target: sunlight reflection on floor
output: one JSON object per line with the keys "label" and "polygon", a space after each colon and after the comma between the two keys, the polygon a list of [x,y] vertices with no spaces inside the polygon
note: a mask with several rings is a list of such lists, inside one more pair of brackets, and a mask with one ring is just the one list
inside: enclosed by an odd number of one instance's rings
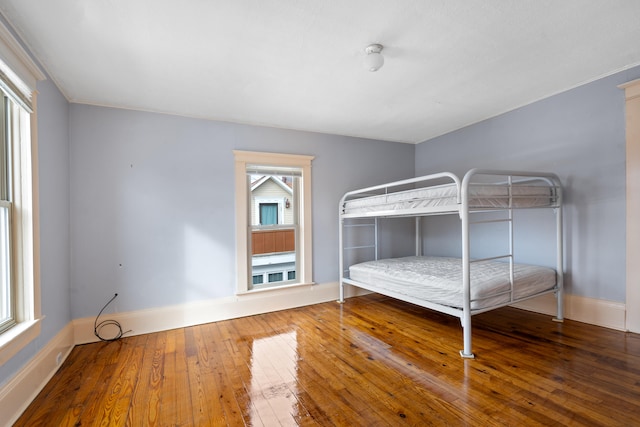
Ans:
{"label": "sunlight reflection on floor", "polygon": [[298,415],[297,404],[297,331],[289,332],[254,340],[252,346],[250,395],[252,402],[251,419],[253,425],[297,425],[296,419]]}

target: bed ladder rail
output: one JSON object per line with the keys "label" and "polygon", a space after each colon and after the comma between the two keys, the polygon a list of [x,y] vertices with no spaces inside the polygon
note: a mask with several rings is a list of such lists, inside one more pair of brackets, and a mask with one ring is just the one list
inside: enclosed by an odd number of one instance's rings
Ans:
{"label": "bed ladder rail", "polygon": [[504,209],[507,213],[507,217],[503,218],[476,220],[473,221],[469,219],[468,226],[479,224],[506,223],[508,224],[508,253],[506,254],[474,259],[473,260],[469,259],[469,264],[484,261],[490,261],[502,259],[508,259],[509,265],[509,282],[510,286],[509,290],[511,303],[515,301],[514,296],[514,265],[515,261],[514,252],[514,230],[513,207]]}
{"label": "bed ladder rail", "polygon": [[500,259],[504,259],[506,258],[513,259],[513,256],[510,254],[506,254],[504,255],[500,255],[482,258],[478,258],[471,260],[470,259],[470,263],[476,263],[486,261],[490,261]]}
{"label": "bed ladder rail", "polygon": [[348,251],[362,249],[374,249],[374,257],[377,261],[379,256],[378,249],[378,219],[374,217],[374,222],[368,223],[357,223],[353,224],[347,223],[343,223],[343,227],[346,229],[353,228],[374,227],[374,235],[373,237],[374,241],[372,244],[368,244],[348,246],[342,247],[343,251]]}
{"label": "bed ladder rail", "polygon": [[[379,260],[378,222],[378,218],[373,218],[373,222],[367,222],[353,223],[352,220],[341,218],[339,226],[339,243],[340,247],[339,262],[340,273],[339,282],[339,296],[338,303],[344,303],[344,284],[343,279],[348,277],[349,269],[345,267],[345,252],[353,252],[365,249],[373,249],[374,253],[374,259]],[[345,246],[344,241],[344,233],[345,229],[371,228],[372,226],[374,230],[373,243],[371,244],[358,244],[350,246]]]}

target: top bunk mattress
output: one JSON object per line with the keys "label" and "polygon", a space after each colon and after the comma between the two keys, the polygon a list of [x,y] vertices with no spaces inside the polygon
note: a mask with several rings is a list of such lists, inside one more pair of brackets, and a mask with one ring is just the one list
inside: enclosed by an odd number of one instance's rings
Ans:
{"label": "top bunk mattress", "polygon": [[[342,213],[346,215],[372,215],[386,213],[390,214],[404,212],[409,213],[413,210],[420,210],[427,211],[431,208],[435,211],[455,210],[459,209],[457,185],[452,183],[448,184],[433,186],[359,198],[345,201]],[[552,188],[548,186],[519,184],[515,185],[475,184],[469,186],[469,208],[506,208],[510,206],[516,208],[547,207],[554,206],[555,200]]]}
{"label": "top bunk mattress", "polygon": [[[460,258],[438,257],[421,257],[414,256],[365,262],[350,266],[350,280],[372,285],[382,291],[387,290],[421,300],[462,309],[463,303],[462,274],[462,262]],[[470,268],[471,282],[470,289],[471,309],[475,310],[507,304],[513,301],[531,296],[554,288],[556,284],[556,272],[551,268],[521,264],[514,264],[514,286],[512,299],[508,263],[495,261],[472,262]]]}

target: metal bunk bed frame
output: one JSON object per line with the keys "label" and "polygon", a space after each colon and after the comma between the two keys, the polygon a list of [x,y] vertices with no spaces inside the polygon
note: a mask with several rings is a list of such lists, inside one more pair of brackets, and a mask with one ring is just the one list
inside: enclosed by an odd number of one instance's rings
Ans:
{"label": "metal bunk bed frame", "polygon": [[[461,358],[475,358],[472,349],[471,316],[477,314],[545,294],[554,293],[556,297],[557,311],[554,321],[562,322],[564,317],[563,308],[563,230],[562,207],[562,187],[558,177],[551,173],[480,169],[470,169],[461,180],[451,172],[439,173],[365,188],[348,192],[341,198],[339,206],[340,286],[339,302],[344,303],[344,285],[348,284],[451,315],[460,318],[463,331],[463,348],[460,352]],[[378,218],[415,216],[415,249],[417,257],[422,254],[422,238],[420,226],[420,217],[431,215],[457,213],[461,219],[462,251],[461,257],[462,269],[463,307],[459,308],[439,304],[352,280],[347,277],[348,269],[345,270],[345,251],[370,247],[375,251],[376,261],[379,253],[378,230]],[[513,233],[513,212],[517,209],[554,209],[556,219],[556,287],[518,300],[513,298],[514,281],[513,272],[514,256]],[[345,202],[357,196],[383,190],[385,194],[390,194],[389,189],[443,180],[451,180],[457,189],[456,200],[456,208],[446,207],[433,207],[402,210],[394,210],[349,214],[344,213]],[[506,257],[510,265],[510,285],[511,299],[508,303],[481,309],[471,309],[471,286],[470,265],[475,262]],[[491,222],[504,221],[508,223],[509,254],[481,259],[470,259],[470,240],[469,235],[470,225],[487,221],[472,222],[470,214],[482,211],[507,211],[508,218],[501,220],[491,220]],[[482,208],[469,207],[470,186],[474,183],[473,179],[481,175],[505,177],[506,181],[500,185],[507,185],[508,191],[508,207]],[[524,208],[513,206],[512,186],[525,180],[545,180],[552,192],[551,197],[555,202],[551,206]],[[354,226],[370,226],[374,228],[374,244],[370,246],[360,246],[344,247],[344,238],[345,220],[352,218],[374,218],[373,224],[358,224]]]}

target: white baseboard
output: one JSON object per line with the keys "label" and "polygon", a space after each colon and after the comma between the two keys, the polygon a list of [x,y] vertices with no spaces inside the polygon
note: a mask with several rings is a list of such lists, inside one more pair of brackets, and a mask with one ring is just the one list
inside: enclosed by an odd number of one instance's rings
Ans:
{"label": "white baseboard", "polygon": [[[618,330],[626,330],[625,319],[626,311],[626,307],[624,303],[614,302],[610,301],[565,294],[564,303],[564,318]],[[554,294],[547,294],[540,297],[522,302],[514,305],[514,307],[545,314],[552,315],[556,315],[556,300]]]}
{"label": "white baseboard", "polygon": [[[298,307],[330,301],[338,299],[338,283],[307,285],[285,289],[277,289],[267,290],[235,296],[131,312],[113,313],[103,314],[100,320],[114,320],[120,323],[123,331],[131,331],[124,336],[131,336],[173,329],[241,317]],[[75,345],[98,341],[94,333],[94,317],[73,320]],[[101,335],[107,338],[115,336],[117,329],[110,330],[106,326]]]}
{"label": "white baseboard", "polygon": [[[336,300],[338,296],[338,283],[327,283],[319,285],[310,285],[284,290],[274,290],[230,297],[138,311],[103,315],[100,320],[109,319],[115,320],[121,324],[123,331],[130,331],[125,336],[130,336],[156,332],[275,311]],[[565,303],[564,312],[565,318],[618,330],[625,330],[625,304],[573,295],[565,295]],[[550,315],[556,315],[556,301],[554,295],[548,294],[541,297],[515,304],[514,307]],[[94,333],[94,317],[73,320],[74,344],[81,344],[98,341]],[[345,298],[369,293],[348,285],[345,290]],[[108,338],[111,331],[105,330],[104,335]]]}
{"label": "white baseboard", "polygon": [[0,389],[0,426],[10,426],[14,423],[53,376],[74,347],[73,336],[73,326],[70,322],[52,339],[12,378]]}

